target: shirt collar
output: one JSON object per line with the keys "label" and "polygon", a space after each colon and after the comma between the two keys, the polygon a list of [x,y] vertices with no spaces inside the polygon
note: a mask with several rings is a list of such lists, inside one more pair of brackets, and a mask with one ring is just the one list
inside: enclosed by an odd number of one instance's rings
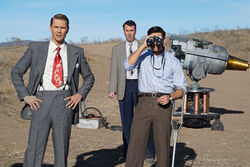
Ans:
{"label": "shirt collar", "polygon": [[136,39],[131,43],[126,40],[126,45],[129,46],[131,45],[129,44],[135,45],[137,41]]}
{"label": "shirt collar", "polygon": [[[49,45],[51,46],[49,46],[52,50],[53,52],[57,50],[56,49],[58,46],[51,40],[50,39],[50,44]],[[61,50],[59,50],[65,52],[66,46],[66,42],[62,42],[64,43],[60,45]]]}
{"label": "shirt collar", "polygon": [[165,53],[166,55],[166,50],[164,49],[163,53],[162,53],[159,55],[158,56],[154,54],[154,52],[153,54],[152,51],[151,47],[149,50],[150,52],[149,53],[153,55],[155,57],[160,57],[164,55]]}

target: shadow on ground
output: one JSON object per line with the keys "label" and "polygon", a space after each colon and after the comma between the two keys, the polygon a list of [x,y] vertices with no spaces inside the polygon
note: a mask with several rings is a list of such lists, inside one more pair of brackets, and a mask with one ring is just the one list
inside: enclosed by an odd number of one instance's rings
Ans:
{"label": "shadow on ground", "polygon": [[[76,162],[74,166],[72,167],[113,167],[126,162],[118,162],[120,156],[121,158],[122,154],[122,145],[121,145],[114,149],[102,149],[84,153],[77,156]],[[176,144],[175,162],[175,166],[181,167],[185,166],[186,167],[191,167],[196,157],[196,154],[194,150],[185,146],[185,145],[186,144],[181,142]],[[23,163],[17,163],[10,166],[11,167],[23,167]],[[170,150],[170,164],[172,163],[172,159],[173,147],[171,147]],[[43,164],[42,167],[54,167],[54,165],[48,164]],[[151,167],[155,167],[157,165],[153,163]],[[187,163],[188,160],[188,165]]]}
{"label": "shadow on ground", "polygon": [[[23,167],[23,163],[17,163],[10,166],[11,167]],[[54,167],[54,165],[47,164],[43,164],[42,167]]]}
{"label": "shadow on ground", "polygon": [[219,113],[220,115],[229,114],[242,114],[245,112],[243,111],[232,110],[228,110],[224,108],[222,108],[210,107],[210,112],[215,113]]}
{"label": "shadow on ground", "polygon": [[[197,155],[193,149],[191,148],[189,148],[185,146],[186,144],[181,142],[179,143],[177,143],[176,146],[175,159],[174,161],[175,165],[173,166],[180,167],[192,167],[192,165]],[[173,147],[171,147],[170,150],[171,155],[170,158],[170,167],[172,163],[172,161]]]}
{"label": "shadow on ground", "polygon": [[[242,114],[245,112],[243,111],[233,110],[229,110],[224,108],[212,107],[210,107],[209,110],[209,112],[213,113],[217,113],[221,115],[228,114]],[[180,112],[181,111],[181,107],[178,107],[176,110],[176,112]],[[193,114],[193,111],[191,106],[190,109],[192,111],[186,111],[189,113]],[[203,111],[198,111],[201,112]]]}
{"label": "shadow on ground", "polygon": [[114,149],[105,149],[97,150],[89,152],[84,153],[77,156],[76,162],[74,166],[72,167],[79,167],[83,166],[90,167],[112,167],[122,163],[125,163],[123,162],[118,162],[120,156],[121,158],[122,154],[122,145],[121,145]]}
{"label": "shadow on ground", "polygon": [[[84,167],[82,166],[91,167],[112,167],[125,162],[119,162],[118,160],[121,155],[122,157],[122,145],[114,149],[103,149],[89,152],[81,154],[77,156],[76,165],[75,163],[74,167]],[[185,146],[185,143],[177,143],[176,147],[175,162],[175,166],[181,167],[185,165],[185,167],[191,167],[193,162],[196,157],[196,154],[194,150]],[[170,159],[171,164],[172,162],[172,155],[173,149],[171,146],[170,151],[171,152]],[[187,165],[186,166],[186,161],[190,161],[191,166]],[[156,164],[152,164],[152,167],[156,167]]]}

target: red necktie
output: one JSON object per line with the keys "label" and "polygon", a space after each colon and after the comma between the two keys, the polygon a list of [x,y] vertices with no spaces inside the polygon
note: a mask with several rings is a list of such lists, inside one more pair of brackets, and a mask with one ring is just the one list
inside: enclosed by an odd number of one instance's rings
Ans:
{"label": "red necktie", "polygon": [[63,73],[62,60],[59,52],[61,48],[59,47],[55,49],[57,50],[57,52],[55,57],[54,62],[52,74],[52,82],[55,86],[56,87],[58,88],[61,84],[62,86],[63,80]]}

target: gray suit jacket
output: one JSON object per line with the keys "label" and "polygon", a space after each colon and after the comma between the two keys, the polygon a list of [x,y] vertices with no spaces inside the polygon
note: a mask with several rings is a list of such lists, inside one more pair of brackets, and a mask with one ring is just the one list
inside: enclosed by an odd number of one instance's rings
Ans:
{"label": "gray suit jacket", "polygon": [[[48,54],[49,42],[31,42],[28,48],[24,54],[14,67],[12,68],[11,73],[11,78],[14,86],[16,90],[20,101],[22,101],[25,96],[35,95],[38,87],[43,75]],[[67,49],[68,71],[68,82],[72,90],[73,94],[77,93],[81,94],[84,101],[91,89],[94,83],[94,76],[91,71],[85,57],[84,56],[84,52],[82,48],[74,46],[67,44]],[[77,124],[79,121],[79,106],[77,106],[74,111],[74,115],[72,124]],[[24,84],[23,76],[26,72],[30,68],[29,80],[27,88]],[[84,81],[81,87],[78,90],[79,78],[79,74],[83,75],[82,76]]]}
{"label": "gray suit jacket", "polygon": [[[110,74],[109,89],[109,93],[114,92],[116,92],[118,101],[119,100],[123,100],[125,92],[126,76],[126,71],[124,68],[124,62],[127,57],[126,54],[126,44],[127,43],[123,42],[117,45],[112,48],[112,53],[110,69]],[[137,40],[138,44],[138,47],[142,44]]]}

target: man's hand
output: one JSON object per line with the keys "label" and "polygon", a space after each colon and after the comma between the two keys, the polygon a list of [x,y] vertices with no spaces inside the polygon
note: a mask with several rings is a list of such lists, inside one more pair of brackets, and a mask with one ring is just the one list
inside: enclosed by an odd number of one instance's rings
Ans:
{"label": "man's hand", "polygon": [[76,94],[65,98],[64,100],[67,101],[65,100],[70,100],[66,105],[68,108],[75,109],[75,108],[80,101],[81,101],[82,97],[82,95],[78,94]]}
{"label": "man's hand", "polygon": [[143,45],[138,46],[140,47],[128,57],[128,63],[131,65],[135,65],[139,57],[144,50],[144,49],[148,47],[147,45],[147,41],[146,43],[147,39],[151,36],[147,36],[144,40],[145,41],[141,44]]}
{"label": "man's hand", "polygon": [[112,93],[109,93],[108,97],[112,99],[115,97],[116,93],[114,92],[110,92]]}
{"label": "man's hand", "polygon": [[148,36],[144,39],[143,44],[142,44],[144,49],[148,47],[147,44],[148,37],[149,38],[152,36],[150,35]]}
{"label": "man's hand", "polygon": [[170,96],[168,95],[163,95],[157,99],[157,102],[161,104],[161,105],[165,105],[169,103],[170,99]]}
{"label": "man's hand", "polygon": [[29,105],[33,111],[35,109],[36,111],[39,107],[40,109],[40,106],[38,102],[44,102],[40,99],[39,99],[34,96],[25,96],[23,99],[25,103],[29,104]]}
{"label": "man's hand", "polygon": [[[168,95],[163,95],[157,99],[157,102],[163,105],[164,105],[168,104],[170,100],[170,96]],[[172,100],[176,100],[182,98],[183,94],[183,92],[181,90],[177,89],[172,93],[171,94]]]}

